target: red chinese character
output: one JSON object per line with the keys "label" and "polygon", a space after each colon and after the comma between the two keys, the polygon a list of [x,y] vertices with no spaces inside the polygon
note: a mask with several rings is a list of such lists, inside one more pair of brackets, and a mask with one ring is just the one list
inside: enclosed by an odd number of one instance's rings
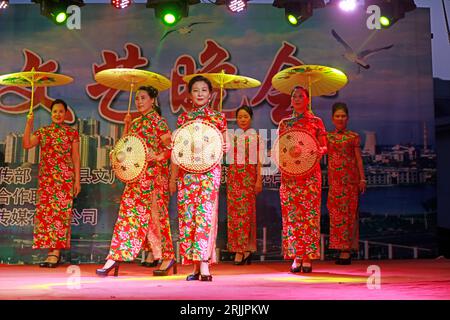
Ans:
{"label": "red chinese character", "polygon": [[[103,70],[117,68],[135,68],[147,66],[149,62],[147,58],[141,56],[141,48],[133,43],[127,43],[125,46],[126,57],[120,59],[116,52],[107,50],[102,50],[102,55],[104,63],[100,65],[93,64],[93,75]],[[117,123],[123,123],[123,119],[127,112],[126,110],[120,111],[112,108],[112,104],[118,94],[119,94],[120,90],[107,87],[97,83],[86,85],[86,91],[89,97],[96,100],[101,99],[98,108],[100,115],[107,120]],[[133,117],[138,116],[138,112],[131,112]]]}
{"label": "red chinese character", "polygon": [[283,42],[283,46],[278,51],[267,73],[262,85],[257,93],[253,98],[250,103],[252,107],[259,105],[266,99],[273,108],[271,111],[271,118],[273,123],[277,124],[284,118],[291,116],[292,112],[290,105],[290,96],[279,92],[273,88],[271,81],[275,74],[284,69],[284,66],[290,67],[294,66],[303,65],[303,62],[294,56],[293,55],[297,48],[293,45],[287,42]]}
{"label": "red chinese character", "polygon": [[[206,42],[205,48],[199,55],[199,61],[202,68],[197,69],[195,59],[188,55],[181,55],[176,61],[171,73],[172,84],[170,94],[170,103],[172,112],[177,113],[181,108],[185,111],[190,111],[192,107],[192,103],[189,98],[187,84],[183,81],[182,76],[199,73],[218,73],[224,70],[226,74],[237,74],[237,69],[233,64],[226,62],[230,57],[229,53],[222,47],[213,40],[208,39]],[[212,95],[212,105],[214,109],[218,109],[220,101],[220,89],[215,89]],[[227,116],[232,113],[232,111],[223,109],[223,111]],[[226,90],[223,90],[223,100],[225,100],[226,94]]]}
{"label": "red chinese character", "polygon": [[[5,86],[7,87],[0,88],[0,110],[6,113],[15,114],[26,113],[30,110],[31,96],[32,92],[31,87]],[[39,55],[30,50],[24,49],[23,52],[25,56],[25,64],[21,71],[30,71],[34,68],[35,71],[48,72],[56,72],[58,69],[58,63],[54,60],[50,60],[44,63]],[[35,87],[33,106],[33,109],[37,109],[40,104],[48,111],[51,112],[50,107],[54,99],[53,99],[47,95],[47,87]],[[6,105],[2,103],[2,96],[10,95],[12,94],[18,96],[26,100],[15,105]],[[74,123],[75,119],[75,116],[72,108],[68,107],[68,111],[65,121],[69,123]]]}

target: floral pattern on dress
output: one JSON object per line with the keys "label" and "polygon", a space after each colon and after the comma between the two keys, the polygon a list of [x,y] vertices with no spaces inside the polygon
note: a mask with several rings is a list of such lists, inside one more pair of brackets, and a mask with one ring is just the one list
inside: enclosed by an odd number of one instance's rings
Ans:
{"label": "floral pattern on dress", "polygon": [[[180,168],[178,174],[178,206],[180,238],[180,255],[182,258],[182,264],[189,264],[195,261],[204,261],[209,260],[215,263],[215,245],[217,233],[218,215],[218,203],[221,174],[221,165],[219,164],[206,173],[189,173]],[[178,128],[188,122],[193,120],[204,121],[212,124],[217,127],[220,132],[224,132],[228,126],[224,114],[210,109],[206,107],[203,107],[194,111],[182,113],[179,117],[177,123]]]}
{"label": "floral pattern on dress", "polygon": [[79,142],[79,137],[78,132],[69,126],[52,123],[51,125],[39,129],[33,134],[38,138],[41,152],[39,167],[38,181],[39,185],[37,195],[38,200],[34,222],[33,248],[36,249],[48,248],[53,249],[59,249],[70,248],[70,244],[71,232],[70,228],[72,213],[74,176],[74,167],[72,159],[72,148],[73,142]]}
{"label": "floral pattern on dress", "polygon": [[[168,165],[165,161],[161,163],[149,163],[147,169],[137,181],[127,184],[122,195],[117,221],[114,230],[109,253],[107,259],[118,261],[133,261],[142,249],[146,237],[155,251],[163,248],[162,256],[168,259],[173,258],[173,248],[170,233],[170,227],[168,209],[164,204],[164,187],[164,180],[163,176],[168,174]],[[134,120],[131,125],[129,133],[141,137],[146,143],[148,148],[158,155],[166,149],[161,139],[164,135],[170,133],[167,121],[152,110],[146,114]]]}
{"label": "floral pattern on dress", "polygon": [[[243,252],[248,251],[252,252],[256,251],[256,190],[257,168],[257,162],[259,151],[259,137],[254,129],[249,129],[239,135],[232,136],[233,145],[233,162],[229,164],[227,174],[227,204],[228,218],[227,216],[228,251],[233,252]],[[250,157],[250,149],[253,153]]]}
{"label": "floral pattern on dress", "polygon": [[328,176],[329,188],[327,204],[330,220],[330,238],[329,247],[333,249],[346,250],[357,249],[359,237],[358,218],[359,186],[360,177],[357,165],[357,161],[354,149],[360,147],[360,138],[358,134],[349,130],[341,131],[336,131],[327,133],[328,157]]}
{"label": "floral pattern on dress", "polygon": [[[311,259],[320,259],[320,218],[321,196],[321,175],[320,162],[305,176],[296,177],[283,174],[281,175],[280,195],[282,214],[282,242],[283,254],[285,259],[307,256]],[[313,115],[309,112],[302,114],[298,114],[294,113],[294,117],[282,120],[279,125],[279,135],[283,134],[285,131],[296,128],[306,130],[318,139],[326,134],[325,128],[321,119]]]}

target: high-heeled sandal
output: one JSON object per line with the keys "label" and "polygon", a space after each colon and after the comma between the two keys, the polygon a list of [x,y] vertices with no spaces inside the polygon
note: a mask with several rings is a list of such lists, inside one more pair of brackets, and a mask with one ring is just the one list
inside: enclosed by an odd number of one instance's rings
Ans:
{"label": "high-heeled sandal", "polygon": [[[201,271],[200,274],[200,281],[212,281],[212,276],[211,274],[207,275],[205,275],[201,274]],[[209,263],[209,260],[204,260],[201,262],[205,263]]]}
{"label": "high-heeled sandal", "polygon": [[108,276],[109,272],[114,268],[114,277],[117,277],[118,275],[119,267],[119,263],[120,262],[116,261],[108,268],[105,268],[97,269],[96,272],[97,275],[104,277]]}
{"label": "high-heeled sandal", "polygon": [[57,258],[57,262],[55,263],[47,262],[45,261],[40,263],[39,266],[41,267],[52,268],[56,268],[60,263],[61,259],[61,255],[58,255],[50,254],[46,257],[55,257]]}
{"label": "high-heeled sandal", "polygon": [[172,267],[173,273],[174,275],[177,274],[177,265],[175,259],[172,259],[166,269],[159,269],[153,270],[153,275],[156,276],[167,276],[169,272],[169,271]]}

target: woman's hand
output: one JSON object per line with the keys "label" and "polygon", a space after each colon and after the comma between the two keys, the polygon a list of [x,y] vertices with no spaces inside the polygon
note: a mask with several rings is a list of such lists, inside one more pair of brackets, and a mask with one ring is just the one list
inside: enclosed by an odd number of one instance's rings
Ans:
{"label": "woman's hand", "polygon": [[169,189],[170,195],[172,195],[176,192],[177,188],[176,184],[176,180],[174,180],[170,179],[169,184]]}
{"label": "woman's hand", "polygon": [[73,196],[76,197],[77,197],[81,190],[81,185],[79,181],[78,181],[74,183],[73,190]]}
{"label": "woman's hand", "polygon": [[162,153],[158,154],[156,154],[152,151],[151,151],[147,154],[146,161],[149,162],[162,162],[160,161],[164,160],[164,155]]}
{"label": "woman's hand", "polygon": [[34,113],[28,113],[27,116],[27,124],[31,124],[32,126],[34,119]]}
{"label": "woman's hand", "polygon": [[131,123],[132,119],[132,117],[130,113],[127,113],[124,118],[124,124],[129,127]]}
{"label": "woman's hand", "polygon": [[258,178],[256,182],[255,187],[256,194],[260,194],[258,193],[262,192],[262,179],[260,178]]}
{"label": "woman's hand", "polygon": [[366,180],[360,180],[359,187],[360,194],[361,193],[363,194],[366,190],[367,183]]}

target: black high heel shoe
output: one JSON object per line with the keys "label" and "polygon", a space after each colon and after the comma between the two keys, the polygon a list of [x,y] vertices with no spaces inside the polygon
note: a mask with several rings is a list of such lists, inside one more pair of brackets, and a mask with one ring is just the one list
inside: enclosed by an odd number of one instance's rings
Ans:
{"label": "black high heel shoe", "polygon": [[312,262],[309,262],[309,266],[305,266],[303,263],[301,267],[302,268],[302,272],[305,273],[311,273],[312,271]]}
{"label": "black high heel shoe", "polygon": [[175,259],[172,259],[166,269],[159,269],[153,270],[153,275],[156,276],[167,276],[171,268],[173,269],[173,273],[174,275],[177,274],[177,265]]}
{"label": "black high heel shoe", "polygon": [[52,254],[53,255],[48,255],[47,258],[50,257],[54,257],[58,258],[56,263],[46,262],[42,262],[38,265],[41,267],[50,268],[56,268],[60,263],[61,259],[61,255],[57,256]]}
{"label": "black high heel shoe", "polygon": [[249,252],[248,256],[244,258],[244,256],[241,261],[237,262],[234,262],[235,265],[243,265],[245,264],[250,265],[251,263],[251,258],[252,254],[253,253]]}
{"label": "black high heel shoe", "polygon": [[[212,281],[212,276],[211,274],[207,275],[204,275],[200,273],[200,281]],[[207,261],[201,261],[204,263],[209,263],[209,260],[205,260]]]}
{"label": "black high heel shoe", "polygon": [[109,272],[114,268],[114,277],[117,277],[118,275],[119,267],[119,263],[120,262],[116,261],[108,268],[105,268],[97,269],[96,272],[97,275],[104,277],[108,276]]}
{"label": "black high heel shoe", "polygon": [[298,265],[296,267],[292,267],[291,265],[290,269],[290,272],[293,273],[300,273],[302,268],[302,263],[303,263],[300,259],[300,264],[296,264]]}
{"label": "black high heel shoe", "polygon": [[191,274],[186,277],[186,281],[192,281],[199,280],[200,278],[200,271],[197,273]]}

